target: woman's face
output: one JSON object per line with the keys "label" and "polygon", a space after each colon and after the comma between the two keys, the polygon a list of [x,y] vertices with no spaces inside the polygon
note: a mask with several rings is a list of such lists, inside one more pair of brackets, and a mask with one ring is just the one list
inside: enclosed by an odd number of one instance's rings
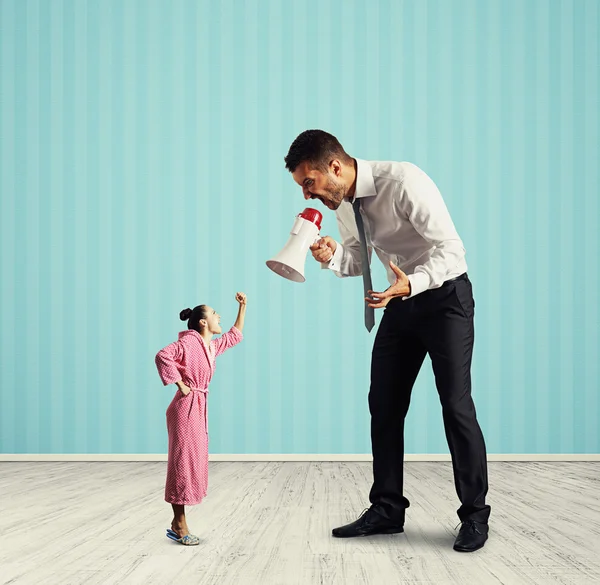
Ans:
{"label": "woman's face", "polygon": [[222,332],[220,324],[220,316],[212,307],[208,306],[206,308],[206,318],[200,321],[202,326],[202,321],[206,321],[206,327],[211,334],[219,334]]}

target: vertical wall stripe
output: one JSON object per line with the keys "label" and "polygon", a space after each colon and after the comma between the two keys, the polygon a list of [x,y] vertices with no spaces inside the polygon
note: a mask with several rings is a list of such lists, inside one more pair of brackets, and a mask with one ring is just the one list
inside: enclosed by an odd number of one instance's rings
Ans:
{"label": "vertical wall stripe", "polygon": [[[37,108],[36,117],[38,124],[35,156],[37,157],[37,193],[35,199],[38,217],[37,236],[34,240],[37,244],[36,257],[37,286],[38,290],[49,290],[51,283],[51,274],[48,269],[51,251],[49,245],[52,223],[48,221],[51,211],[51,201],[47,194],[50,160],[46,154],[50,148],[50,124],[41,124],[40,121],[50,119],[49,85],[50,81],[49,27],[40,26],[50,20],[50,5],[40,2],[36,7],[36,31],[37,41],[36,45],[38,69],[36,77]],[[41,374],[41,380],[31,380],[39,389],[36,403],[36,443],[43,437],[50,437],[52,433],[53,420],[43,414],[49,412],[52,393],[50,370]],[[45,354],[50,346],[50,327],[42,327],[36,326],[38,339],[36,354],[33,359],[37,362],[48,361]],[[50,311],[50,295],[36,293],[31,300],[36,306],[38,319],[42,322],[48,322]]]}
{"label": "vertical wall stripe", "polygon": [[[23,9],[23,25],[26,30],[25,52],[22,56],[27,65],[24,72],[24,120],[25,124],[23,149],[27,157],[27,164],[23,166],[23,181],[25,188],[25,196],[22,201],[22,211],[21,222],[23,247],[27,261],[23,269],[22,296],[23,334],[23,363],[40,363],[39,342],[28,345],[27,338],[37,329],[40,319],[38,296],[37,292],[40,286],[40,270],[39,237],[40,215],[39,210],[40,168],[39,145],[40,138],[39,97],[40,58],[39,51],[39,3],[29,1]],[[28,450],[37,450],[39,433],[39,402],[42,382],[39,369],[35,368],[29,371],[28,380],[29,386],[28,393],[33,402],[27,413],[25,424],[26,446]]]}
{"label": "vertical wall stripe", "polygon": [[[97,319],[89,320],[89,314],[103,314],[105,309],[99,305],[104,281],[98,270],[98,251],[104,238],[100,233],[97,219],[100,215],[105,200],[99,189],[100,176],[99,145],[100,132],[98,126],[98,121],[101,117],[99,101],[99,64],[100,52],[93,47],[100,47],[99,24],[99,6],[95,3],[89,3],[86,24],[83,30],[89,49],[86,60],[87,76],[86,122],[85,120],[87,144],[86,161],[87,176],[85,181],[88,204],[84,227],[87,241],[87,252],[81,263],[86,265],[85,312],[78,318],[85,321],[88,328],[87,334],[91,347],[99,347],[98,324]],[[84,419],[88,435],[87,451],[98,452],[97,438],[103,433],[99,423],[99,408],[103,395],[99,392],[86,393],[86,415]],[[90,356],[84,347],[87,357],[87,368],[85,380],[99,380],[101,364]]]}
{"label": "vertical wall stripe", "polygon": [[553,263],[550,256],[553,240],[551,236],[550,222],[551,210],[549,198],[553,184],[550,174],[551,148],[552,144],[550,132],[553,122],[551,113],[550,92],[550,80],[552,64],[549,56],[550,44],[550,25],[548,4],[542,2],[537,8],[534,32],[536,40],[536,63],[535,96],[536,97],[534,174],[536,178],[536,193],[541,194],[541,201],[537,198],[536,213],[537,221],[533,222],[533,231],[536,236],[535,247],[537,252],[532,270],[535,277],[533,283],[536,301],[535,310],[535,349],[533,360],[536,367],[536,387],[535,398],[536,420],[536,439],[533,443],[537,452],[549,452],[549,437],[551,433],[549,422],[551,377],[550,372],[550,363],[551,331],[555,332],[556,328],[552,321],[549,308],[551,303],[555,298],[555,291],[551,285],[550,278]]}
{"label": "vertical wall stripe", "polygon": [[[134,331],[138,356],[134,363],[152,362],[156,351],[155,340],[160,334],[160,321],[153,317],[152,300],[156,299],[155,290],[160,277],[162,267],[156,261],[156,243],[164,238],[164,231],[170,232],[172,242],[175,229],[166,229],[162,221],[152,221],[154,210],[149,203],[150,182],[146,164],[148,158],[149,130],[154,127],[154,117],[148,114],[147,92],[155,82],[152,74],[153,64],[149,59],[149,47],[154,38],[150,33],[148,23],[149,12],[144,3],[136,2],[126,6],[125,20],[128,29],[135,29],[135,34],[127,38],[133,45],[131,60],[131,72],[126,76],[132,81],[128,94],[128,115],[132,116],[134,128],[131,143],[128,147],[132,154],[137,171],[131,188],[140,204],[136,206],[134,222],[141,228],[135,239],[135,277],[147,294],[137,294],[135,300],[139,327]],[[153,452],[164,447],[164,415],[161,398],[168,398],[164,392],[151,392],[143,388],[147,399],[135,401],[140,426],[136,436],[136,452]],[[177,195],[182,171],[178,167],[172,177],[172,189]],[[165,305],[165,313],[172,318],[169,323],[177,323],[177,311]],[[183,35],[172,34],[169,40],[177,42]],[[170,152],[175,152],[177,144],[171,141]],[[174,70],[181,66],[180,60],[171,65]],[[180,223],[185,215],[181,214],[178,219]],[[181,125],[181,138],[185,126]],[[176,256],[171,260],[175,262],[180,258]]]}
{"label": "vertical wall stripe", "polygon": [[[536,36],[529,32],[536,29],[537,13],[535,3],[525,3],[522,8],[523,19],[520,33],[523,39],[524,52],[515,57],[523,62],[520,68],[520,84],[521,118],[517,128],[519,132],[516,140],[522,144],[519,165],[521,188],[522,211],[519,215],[515,231],[519,234],[517,255],[522,250],[523,261],[514,264],[515,278],[521,298],[521,320],[517,334],[523,340],[520,346],[515,344],[519,378],[517,382],[519,432],[527,443],[534,445],[536,440],[535,430],[539,421],[536,395],[538,363],[536,331],[537,327],[536,309],[541,288],[547,288],[537,281],[527,285],[535,275],[536,260],[539,255],[536,229],[531,224],[530,218],[535,217],[539,212],[539,205],[536,197],[537,189],[535,171],[536,139],[536,120],[539,98],[536,94]],[[519,448],[516,441],[515,449]]]}
{"label": "vertical wall stripe", "polygon": [[[139,171],[136,153],[138,146],[136,138],[137,121],[136,112],[136,90],[137,84],[136,61],[137,39],[139,35],[138,26],[135,22],[136,5],[131,3],[122,3],[122,28],[121,69],[122,80],[117,93],[117,106],[122,112],[120,141],[117,145],[117,155],[123,158],[124,163],[120,186],[123,193],[122,206],[123,222],[121,226],[121,252],[123,259],[123,284],[137,280],[139,265],[146,263],[146,254],[140,257],[139,252],[137,230],[132,230],[131,225],[138,225],[138,208],[145,204],[144,195],[136,196]],[[125,415],[121,422],[122,449],[126,452],[136,449],[141,416],[138,406],[138,396],[135,390],[138,384],[136,372],[140,359],[140,333],[145,326],[141,323],[145,316],[143,308],[143,296],[137,287],[124,285],[120,290],[123,319],[121,323],[124,347],[128,348],[124,355],[123,390],[121,400]],[[169,117],[170,107],[154,122],[162,129]],[[162,50],[166,50],[159,34],[154,37]],[[158,137],[159,144],[164,144],[164,135]],[[159,176],[157,183],[162,187],[164,183]],[[160,73],[165,71],[158,60]],[[163,216],[163,220],[168,224],[168,217]],[[163,19],[169,19],[170,11]],[[163,191],[163,196],[168,197],[167,193]],[[134,322],[138,327],[131,326]]]}
{"label": "vertical wall stripe", "polygon": [[[576,438],[579,452],[585,452],[591,447],[599,445],[600,401],[598,397],[600,353],[600,323],[598,307],[599,273],[600,228],[599,223],[600,213],[597,194],[599,189],[598,176],[598,145],[600,138],[600,129],[598,80],[600,43],[598,37],[598,26],[600,19],[600,10],[597,2],[589,0],[585,3],[584,20],[584,58],[577,64],[583,67],[584,73],[583,99],[580,106],[584,123],[583,150],[584,172],[582,184],[583,216],[584,235],[583,240],[583,265],[588,268],[585,271],[584,284],[577,289],[583,290],[583,311],[584,317],[581,334],[585,335],[583,354],[583,387],[579,411],[583,408],[584,432],[580,426]],[[574,282],[581,282],[582,276],[578,264],[574,278]]]}
{"label": "vertical wall stripe", "polygon": [[[561,361],[565,345],[561,338],[564,333],[563,326],[562,310],[570,312],[570,307],[560,307],[560,302],[564,297],[562,284],[557,284],[553,277],[552,268],[557,263],[559,267],[564,257],[562,251],[564,232],[564,225],[562,221],[562,213],[553,212],[549,216],[548,226],[550,242],[556,242],[556,248],[550,246],[547,251],[550,270],[545,276],[545,282],[552,292],[546,316],[551,325],[549,332],[549,372],[552,383],[556,384],[557,392],[553,397],[546,395],[549,432],[547,438],[547,451],[559,448],[564,422],[561,417],[561,410],[565,404],[564,391],[561,374],[563,368]],[[561,85],[564,63],[560,56],[564,45],[564,30],[561,25],[561,4],[549,12],[549,50],[547,55],[550,70],[549,87],[550,119],[548,120],[550,137],[547,147],[549,156],[548,181],[560,189],[564,184],[561,178],[565,172],[561,158],[563,152],[560,145],[565,129],[562,123],[563,114],[561,104],[561,98],[564,94]],[[557,202],[559,211],[564,211],[564,199],[570,196],[565,193]],[[553,408],[553,400],[558,408]]]}
{"label": "vertical wall stripe", "polygon": [[559,59],[560,113],[557,121],[560,126],[559,174],[557,178],[560,194],[560,229],[558,235],[560,246],[560,253],[558,257],[558,267],[567,278],[561,279],[557,300],[561,308],[559,319],[559,353],[558,360],[560,364],[560,415],[561,429],[557,444],[571,452],[573,448],[573,403],[577,390],[574,386],[573,326],[574,320],[574,300],[573,287],[568,284],[574,280],[572,261],[574,253],[572,228],[573,222],[573,211],[577,206],[578,193],[573,189],[578,185],[579,163],[574,166],[573,151],[574,146],[573,135],[573,4],[569,2],[561,2],[560,17],[560,55]]}
{"label": "vertical wall stripe", "polygon": [[[128,215],[133,199],[124,188],[125,175],[130,171],[124,148],[125,132],[125,117],[123,93],[123,85],[125,78],[124,46],[126,34],[123,7],[123,3],[115,2],[111,4],[107,41],[111,46],[111,57],[110,64],[112,75],[110,106],[105,115],[111,120],[111,139],[108,157],[110,168],[107,180],[110,190],[107,195],[113,200],[112,213],[108,219],[112,228],[110,232],[111,242],[105,244],[107,252],[112,250],[111,293],[111,313],[107,320],[110,327],[110,359],[113,376],[110,388],[103,389],[112,394],[113,402],[110,443],[115,453],[125,452],[125,430],[132,412],[134,390],[131,385],[134,381],[129,373],[131,369],[131,353],[136,347],[128,335],[133,319],[129,299],[137,288],[125,284],[134,281],[126,263],[129,252],[127,241],[128,225],[135,225]],[[152,200],[150,191],[145,201],[152,210],[156,203]],[[146,171],[151,174],[156,165],[153,161],[146,166]],[[153,289],[145,292],[152,301]],[[144,225],[135,230],[143,233]],[[148,51],[152,51],[153,45],[149,45]],[[105,441],[99,449],[105,448]],[[149,254],[153,255],[154,250],[149,250]],[[156,140],[149,143],[156,144]]]}
{"label": "vertical wall stripe", "polygon": [[118,445],[115,435],[116,426],[112,410],[121,406],[115,386],[115,363],[114,324],[118,317],[115,313],[113,289],[119,288],[119,280],[115,272],[114,255],[120,255],[120,250],[115,244],[114,215],[120,212],[120,206],[115,200],[112,180],[114,171],[111,154],[114,150],[114,117],[110,115],[115,84],[114,68],[115,64],[114,31],[111,25],[115,17],[113,5],[108,5],[105,10],[100,10],[97,15],[98,38],[103,50],[98,50],[98,69],[96,76],[98,99],[98,116],[94,121],[98,135],[98,185],[99,213],[92,221],[96,222],[98,237],[96,244],[97,250],[94,260],[95,270],[98,276],[98,288],[97,303],[93,310],[107,317],[97,319],[97,336],[98,348],[107,359],[97,360],[98,386],[102,391],[98,393],[97,407],[98,437],[96,448],[100,453],[103,447],[111,453]]}
{"label": "vertical wall stripe", "polygon": [[65,333],[65,315],[63,299],[65,298],[65,258],[63,253],[66,227],[64,208],[65,181],[63,148],[64,140],[64,118],[65,84],[63,47],[64,43],[63,16],[64,2],[60,1],[47,5],[49,10],[49,43],[46,49],[48,57],[49,92],[46,98],[48,105],[48,118],[44,118],[44,124],[50,129],[46,151],[40,155],[48,160],[48,189],[44,196],[48,203],[49,212],[45,220],[51,230],[47,245],[47,286],[41,293],[49,298],[49,308],[46,320],[49,337],[49,342],[45,349],[48,361],[47,408],[44,409],[51,422],[50,436],[41,436],[52,452],[62,452],[64,448],[64,441],[63,437],[65,422],[63,405],[66,401],[65,396],[65,388],[70,377],[69,369],[65,367],[64,351]]}
{"label": "vertical wall stripe", "polygon": [[75,105],[68,118],[69,123],[73,125],[73,156],[71,160],[72,188],[73,239],[67,245],[73,248],[73,261],[71,279],[74,295],[71,309],[73,317],[70,330],[73,340],[73,363],[74,383],[71,389],[73,393],[73,425],[75,434],[81,437],[78,447],[85,453],[89,448],[92,436],[86,430],[89,393],[81,390],[80,383],[87,386],[90,360],[88,348],[93,336],[93,324],[89,318],[88,292],[93,276],[89,266],[89,256],[90,240],[88,236],[89,209],[92,204],[88,190],[89,172],[88,153],[90,149],[88,126],[89,113],[88,108],[88,99],[90,95],[88,85],[89,73],[88,62],[92,52],[91,47],[87,40],[89,12],[92,4],[77,2],[73,2],[74,56],[71,89]]}
{"label": "vertical wall stripe", "polygon": [[[527,35],[526,30],[529,23],[525,21],[525,3],[516,2],[510,5],[511,13],[510,37],[516,41],[511,43],[510,62],[510,75],[513,82],[505,84],[510,88],[506,96],[507,110],[511,122],[508,128],[507,147],[510,143],[515,162],[503,170],[510,179],[511,186],[504,201],[507,208],[514,211],[509,214],[512,218],[506,240],[507,260],[517,258],[521,255],[528,260],[529,254],[524,235],[527,230],[527,219],[524,213],[529,196],[524,187],[527,161],[526,138],[525,104],[528,100],[529,88],[524,75],[526,59],[519,49],[527,46]],[[513,298],[509,310],[515,323],[514,329],[504,340],[505,346],[509,349],[505,363],[511,364],[506,389],[511,399],[502,400],[506,421],[512,419],[515,431],[511,436],[510,452],[516,452],[516,438],[527,435],[527,428],[530,421],[526,421],[523,406],[525,384],[524,377],[524,367],[528,346],[527,321],[525,311],[525,303],[528,295],[524,285],[527,279],[525,262],[516,263],[512,260],[503,265],[505,274],[511,274]],[[526,350],[510,342],[510,337],[522,339]]]}
{"label": "vertical wall stripe", "polygon": [[[19,452],[25,448],[24,441],[18,439],[16,426],[19,390],[18,380],[23,370],[19,365],[17,345],[19,330],[23,329],[22,316],[18,311],[17,299],[20,294],[17,276],[17,254],[23,256],[17,242],[17,163],[19,156],[16,146],[17,133],[22,130],[22,122],[17,117],[17,113],[21,106],[18,88],[17,67],[16,59],[20,48],[17,42],[17,36],[21,34],[22,29],[17,24],[16,5],[3,1],[0,5],[0,63],[1,67],[0,82],[0,186],[1,190],[0,207],[0,266],[3,284],[0,288],[0,309],[2,350],[0,354],[0,384],[2,400],[0,411],[0,447],[9,452]],[[27,381],[21,380],[21,390],[26,387]]]}
{"label": "vertical wall stripe", "polygon": [[[269,314],[266,320],[271,352],[265,351],[263,357],[268,365],[269,374],[266,395],[270,435],[268,450],[280,448],[285,451],[292,447],[289,440],[292,430],[293,413],[286,407],[290,392],[294,390],[294,379],[285,368],[294,368],[293,361],[286,360],[284,356],[286,352],[293,355],[292,341],[289,337],[289,332],[294,333],[293,326],[295,315],[289,314],[288,321],[291,325],[288,329],[288,334],[284,336],[281,317],[289,303],[290,288],[293,283],[285,282],[270,275],[264,275],[265,283],[270,283],[266,297],[265,313]],[[273,147],[279,138],[280,119],[284,111],[281,100],[281,85],[280,78],[283,65],[281,59],[281,47],[283,43],[282,18],[282,8],[280,4],[276,3],[260,3],[261,15],[264,25],[265,44],[261,58],[264,71],[261,75],[262,98],[266,104],[266,111],[262,121],[264,145],[260,149],[263,160],[280,161],[281,152],[275,153]],[[277,195],[290,190],[283,191],[283,173],[277,173],[277,161],[271,174],[264,166],[266,192],[258,191],[261,195],[258,200],[264,210],[268,226],[268,248],[277,252],[285,242],[289,233],[292,218],[287,214],[277,214],[277,204],[269,205],[271,194]],[[273,227],[281,224],[281,233],[277,234]],[[322,19],[326,19],[325,12]]]}

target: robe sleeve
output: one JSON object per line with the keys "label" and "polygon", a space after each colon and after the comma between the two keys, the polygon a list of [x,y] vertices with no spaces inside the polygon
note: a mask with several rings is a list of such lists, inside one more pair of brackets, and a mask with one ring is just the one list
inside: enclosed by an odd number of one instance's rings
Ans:
{"label": "robe sleeve", "polygon": [[181,341],[176,341],[163,348],[156,354],[155,361],[160,378],[165,386],[182,380],[182,376],[179,370],[183,356],[183,346]]}
{"label": "robe sleeve", "polygon": [[243,337],[242,333],[234,325],[230,330],[224,334],[219,338],[213,341],[214,345],[215,353],[215,357],[221,354],[228,349],[236,345],[242,341]]}

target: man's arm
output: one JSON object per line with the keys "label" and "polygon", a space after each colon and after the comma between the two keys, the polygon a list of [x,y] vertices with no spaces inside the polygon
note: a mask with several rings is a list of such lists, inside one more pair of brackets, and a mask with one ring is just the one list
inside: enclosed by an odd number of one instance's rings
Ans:
{"label": "man's arm", "polygon": [[[362,275],[362,268],[360,247],[360,243],[351,233],[339,217],[337,217],[338,225],[343,244],[335,242],[336,247],[332,257],[329,262],[322,263],[322,268],[331,270],[340,278],[352,276],[358,276]],[[368,246],[369,262],[371,261],[372,249]]]}
{"label": "man's arm", "polygon": [[465,251],[462,241],[458,234],[438,188],[430,177],[415,165],[409,165],[404,180],[399,186],[401,205],[405,210],[411,223],[417,232],[426,240],[436,247],[428,261],[416,267],[413,273],[408,275],[410,283],[410,294],[407,298],[415,296],[423,291],[441,286],[451,271],[464,259]]}

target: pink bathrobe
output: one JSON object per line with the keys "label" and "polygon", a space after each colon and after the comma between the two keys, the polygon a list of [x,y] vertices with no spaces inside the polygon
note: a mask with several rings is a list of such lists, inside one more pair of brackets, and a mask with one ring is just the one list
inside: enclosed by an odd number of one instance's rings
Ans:
{"label": "pink bathrobe", "polygon": [[181,380],[193,390],[185,397],[178,389],[166,413],[169,442],[168,451],[168,466],[164,500],[172,504],[191,505],[200,503],[207,492],[208,480],[208,434],[207,401],[208,387],[215,370],[215,358],[244,339],[242,333],[234,326],[219,338],[211,340],[209,347],[199,333],[193,330],[187,330],[179,333],[179,339],[158,352],[155,361],[163,384],[168,385]]}

